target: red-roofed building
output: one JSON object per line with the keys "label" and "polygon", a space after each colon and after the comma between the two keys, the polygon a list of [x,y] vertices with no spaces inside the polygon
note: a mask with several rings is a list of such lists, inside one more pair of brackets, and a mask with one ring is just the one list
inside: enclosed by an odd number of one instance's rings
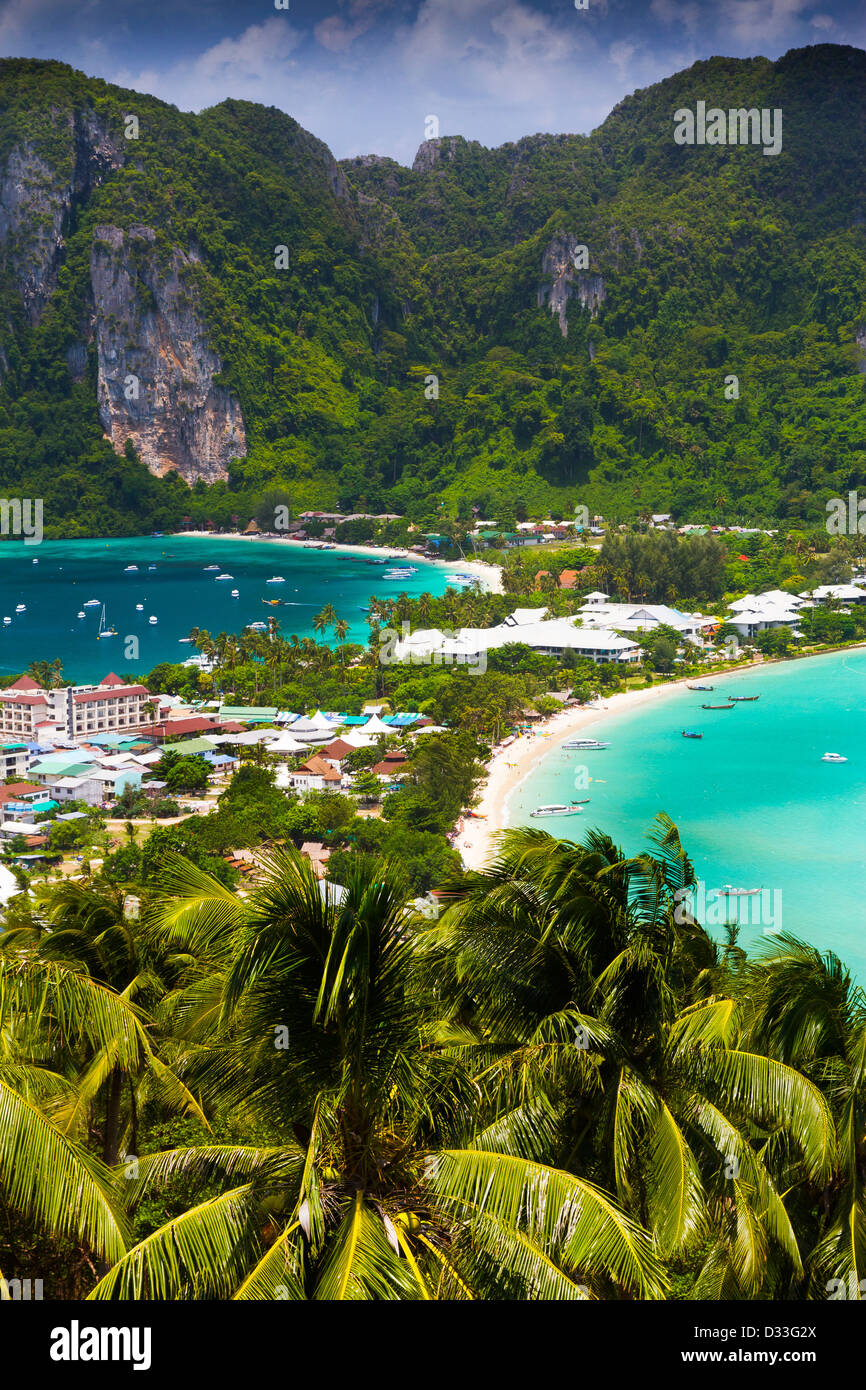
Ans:
{"label": "red-roofed building", "polygon": [[143,708],[150,694],[142,684],[127,685],[111,672],[99,684],[44,690],[26,675],[0,692],[0,734],[32,741],[37,741],[37,730],[43,734],[54,732],[73,740],[97,733],[120,733],[140,726],[144,717]]}
{"label": "red-roofed building", "polygon": [[143,736],[159,742],[173,741],[183,736],[191,734],[206,734],[213,731],[226,731],[228,726],[204,716],[192,716],[187,718],[169,720],[155,724],[143,726],[139,731]]}

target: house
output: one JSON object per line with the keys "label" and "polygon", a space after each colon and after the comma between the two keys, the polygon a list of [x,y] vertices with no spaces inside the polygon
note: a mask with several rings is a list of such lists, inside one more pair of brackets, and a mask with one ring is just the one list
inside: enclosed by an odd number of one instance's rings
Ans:
{"label": "house", "polygon": [[803,598],[780,590],[772,590],[757,594],[749,594],[729,605],[729,616],[727,621],[744,639],[751,640],[761,632],[789,626],[797,637],[801,635],[797,628],[805,602]]}
{"label": "house", "polygon": [[342,771],[342,763],[349,754],[356,751],[355,746],[342,738],[338,738],[321,748],[319,756],[324,760],[332,764],[338,771]]}
{"label": "house", "polygon": [[289,788],[300,791],[321,790],[338,790],[342,784],[341,774],[333,765],[317,755],[313,755],[296,770],[289,770],[287,780]]}
{"label": "house", "polygon": [[373,766],[372,771],[379,779],[385,782],[391,782],[399,772],[405,768],[409,761],[406,755],[401,750],[393,750],[385,755],[384,759]]}
{"label": "house", "polygon": [[564,590],[570,590],[574,588],[581,572],[576,570],[566,569],[561,572],[559,578],[559,587]]}
{"label": "house", "polygon": [[849,584],[832,584],[819,586],[812,590],[803,592],[799,597],[822,603],[839,602],[846,604],[866,604],[866,590]]}

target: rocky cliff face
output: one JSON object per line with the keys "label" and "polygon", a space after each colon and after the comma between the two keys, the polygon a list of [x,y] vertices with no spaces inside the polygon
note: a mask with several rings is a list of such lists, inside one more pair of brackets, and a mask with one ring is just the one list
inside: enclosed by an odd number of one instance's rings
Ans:
{"label": "rocky cliff face", "polygon": [[190,483],[200,477],[209,482],[226,475],[228,462],[246,453],[245,427],[239,402],[229,391],[213,382],[223,365],[210,344],[190,272],[196,257],[173,247],[168,260],[157,251],[155,230],[136,224],[126,232],[115,226],[101,225],[95,229],[90,265],[93,311],[90,333],[97,350],[97,393],[100,417],[108,436],[119,451],[131,439],[142,461],[157,475],[174,468]]}
{"label": "rocky cliff face", "polygon": [[50,118],[65,152],[61,163],[49,164],[27,140],[13,148],[0,175],[0,257],[12,275],[31,325],[37,323],[56,284],[57,271],[62,255],[64,233],[76,201],[87,197],[109,172],[122,166],[123,152],[92,112],[51,111]]}
{"label": "rocky cliff face", "polygon": [[560,233],[547,245],[542,258],[542,274],[545,282],[539,286],[537,301],[539,308],[548,303],[552,313],[558,317],[563,338],[568,335],[567,305],[570,298],[577,298],[582,307],[589,309],[592,317],[596,317],[599,307],[605,301],[606,293],[603,277],[599,274],[575,268],[575,254],[580,243],[573,234]]}

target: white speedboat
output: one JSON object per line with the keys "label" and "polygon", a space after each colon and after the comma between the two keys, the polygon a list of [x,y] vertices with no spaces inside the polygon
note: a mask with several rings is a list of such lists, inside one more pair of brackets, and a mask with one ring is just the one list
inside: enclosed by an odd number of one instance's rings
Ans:
{"label": "white speedboat", "polygon": [[267,632],[267,624],[262,622],[254,622],[246,626],[248,630],[258,632]]}
{"label": "white speedboat", "polygon": [[84,619],[86,615],[84,611],[80,610],[77,615],[78,619]]}
{"label": "white speedboat", "polygon": [[231,591],[231,597],[236,598],[240,597],[239,596],[239,592],[236,588]]}
{"label": "white speedboat", "polygon": [[85,601],[83,605],[84,609],[90,608],[97,607],[101,606],[101,601],[96,599],[90,599],[92,600]]}
{"label": "white speedboat", "polygon": [[593,739],[583,739],[577,738],[568,740],[563,743],[562,748],[566,750],[599,750],[604,749],[610,746],[608,742],[604,742]]}
{"label": "white speedboat", "polygon": [[720,891],[727,896],[748,896],[760,894],[760,888],[748,888],[735,887],[731,885],[723,885]]}
{"label": "white speedboat", "polygon": [[204,572],[209,572],[213,571],[218,572],[220,568],[218,565],[215,564],[204,567]]}
{"label": "white speedboat", "polygon": [[827,752],[822,757],[821,761],[832,763],[845,763],[848,761],[847,757],[837,754],[838,753]]}
{"label": "white speedboat", "polygon": [[144,611],[144,605],[142,604],[137,604],[136,607],[136,611],[140,612]]}
{"label": "white speedboat", "polygon": [[275,576],[266,580],[266,584],[282,584],[286,582],[285,578],[281,576]]}
{"label": "white speedboat", "polygon": [[32,563],[35,565],[39,563],[39,562],[38,558],[33,558]]}
{"label": "white speedboat", "polygon": [[148,566],[148,570],[151,571],[156,571],[157,567],[156,564],[151,564],[149,565]]}
{"label": "white speedboat", "polygon": [[125,573],[138,572],[138,565],[132,564],[125,567],[124,570]]}
{"label": "white speedboat", "polygon": [[20,604],[16,606],[16,613],[21,613],[26,612],[26,604]]}
{"label": "white speedboat", "polygon": [[223,573],[216,576],[215,582],[224,581],[230,581],[234,578],[229,574]]}
{"label": "white speedboat", "polygon": [[537,818],[572,815],[581,813],[582,805],[587,804],[590,798],[586,798],[579,802],[568,804],[550,804],[540,806],[530,813],[533,818]]}
{"label": "white speedboat", "polygon": [[149,619],[149,625],[155,625],[158,623],[158,619],[156,615],[151,615]]}
{"label": "white speedboat", "polygon": [[10,625],[12,621],[11,617],[5,616],[3,619],[3,625]]}
{"label": "white speedboat", "polygon": [[189,637],[183,637],[185,638],[178,639],[179,643],[184,644],[191,644],[193,640]]}

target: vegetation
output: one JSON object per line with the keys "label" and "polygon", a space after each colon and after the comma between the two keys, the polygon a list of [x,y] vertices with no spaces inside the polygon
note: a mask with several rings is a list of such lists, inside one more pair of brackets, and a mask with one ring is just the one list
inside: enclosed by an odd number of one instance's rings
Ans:
{"label": "vegetation", "polygon": [[[324,147],[283,113],[233,99],[195,116],[51,63],[3,59],[0,158],[27,144],[55,175],[34,219],[65,189],[75,168],[75,131],[92,122],[110,151],[96,180],[76,194],[42,316],[34,324],[23,308],[20,283],[33,245],[9,243],[0,269],[0,299],[7,324],[0,389],[0,486],[6,495],[43,496],[47,536],[113,535],[192,524],[273,523],[275,506],[397,512],[431,530],[471,517],[473,505],[497,524],[583,505],[618,522],[655,509],[688,520],[823,524],[827,500],[858,486],[864,468],[863,294],[866,238],[856,199],[865,172],[859,130],[866,87],[866,60],[858,49],[815,44],[776,61],[714,58],[625,99],[591,137],[538,135],[493,150],[456,138],[412,172],[385,159],[334,164]],[[97,226],[146,224],[157,236],[130,271],[139,308],[146,311],[174,248],[196,248],[183,289],[201,309],[223,366],[217,383],[235,393],[244,414],[248,450],[221,481],[189,487],[175,474],[155,478],[138,462],[131,438],[120,456],[105,441],[96,406],[96,352],[89,319],[90,259]],[[673,112],[710,94],[721,106],[784,108],[784,149],[775,159],[735,145],[692,149],[673,143]],[[595,319],[579,304],[580,271],[567,306],[568,335],[539,298],[552,283],[542,266],[548,251],[583,244],[605,291]],[[124,114],[139,116],[140,140],[124,140]],[[275,269],[275,245],[288,247],[288,269]]]}
{"label": "vegetation", "polygon": [[0,1187],[9,1223],[0,1238],[0,1266],[7,1278],[63,1268],[61,1296],[192,1299],[654,1299],[687,1296],[705,1300],[826,1298],[831,1280],[864,1275],[862,1113],[866,1002],[838,959],[785,936],[768,942],[750,959],[730,929],[720,945],[678,906],[695,873],[670,820],[659,817],[647,852],[629,860],[598,830],[578,844],[535,831],[507,831],[488,870],[450,880],[447,910],[432,924],[407,909],[408,887],[396,863],[354,855],[338,900],[291,850],[275,849],[258,884],[243,899],[184,858],[168,855],[141,911],[98,883],[48,888],[0,942],[0,1015],[6,1040],[0,1070]]}

